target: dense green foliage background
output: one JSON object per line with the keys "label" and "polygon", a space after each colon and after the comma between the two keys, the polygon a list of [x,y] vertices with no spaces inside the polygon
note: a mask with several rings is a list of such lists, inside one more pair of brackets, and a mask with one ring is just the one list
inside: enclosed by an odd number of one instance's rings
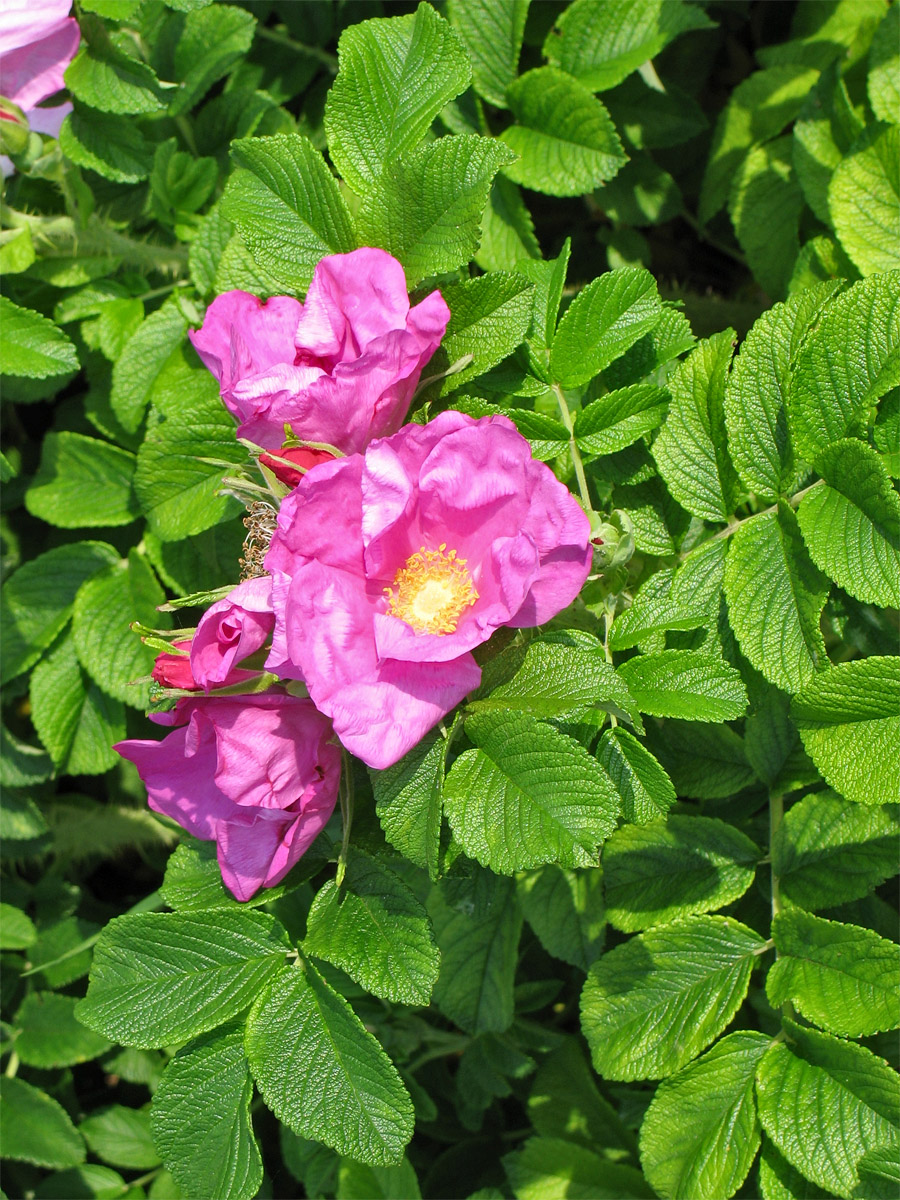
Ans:
{"label": "dense green foliage background", "polygon": [[[882,1198],[898,1189],[897,829],[900,774],[900,499],[900,197],[898,8],[882,1],[448,0],[446,4],[171,0],[80,0],[81,50],[65,76],[75,107],[56,142],[32,135],[2,196],[3,498],[2,1114],[5,1194],[14,1197],[507,1197]],[[194,626],[205,593],[237,582],[244,514],[221,480],[253,467],[185,334],[222,290],[302,296],[319,258],[364,244],[385,247],[401,261],[414,294],[440,287],[453,316],[413,420],[443,409],[508,413],[542,459],[598,514],[603,545],[584,596],[550,626],[486,647],[483,688],[389,772],[353,771],[354,815],[344,883],[336,885],[340,816],[284,883],[241,906],[223,890],[212,850],[148,811],[138,775],[109,749],[123,735],[145,737],[152,649],[130,630]]]}

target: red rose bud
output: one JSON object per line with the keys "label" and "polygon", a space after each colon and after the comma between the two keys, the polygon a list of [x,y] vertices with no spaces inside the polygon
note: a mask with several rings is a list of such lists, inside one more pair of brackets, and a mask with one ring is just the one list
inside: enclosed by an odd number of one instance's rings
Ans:
{"label": "red rose bud", "polygon": [[[192,674],[189,655],[173,654],[162,653],[157,657],[151,673],[153,679],[163,687],[194,691],[201,690]],[[189,651],[191,646],[191,640],[172,643],[174,647]]]}
{"label": "red rose bud", "polygon": [[[279,481],[291,488],[295,488],[306,472],[320,463],[332,460],[335,456],[327,450],[299,446],[295,447],[284,447],[277,452],[277,458],[267,453],[261,454],[259,461],[271,471]],[[296,464],[296,468],[286,465],[281,459]]]}

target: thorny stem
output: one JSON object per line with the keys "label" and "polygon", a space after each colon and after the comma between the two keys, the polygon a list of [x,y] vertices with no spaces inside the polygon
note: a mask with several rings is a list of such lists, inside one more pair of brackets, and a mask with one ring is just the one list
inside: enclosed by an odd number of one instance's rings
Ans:
{"label": "thorny stem", "polygon": [[574,434],[574,425],[569,408],[562,390],[558,384],[553,384],[552,388],[557,398],[561,419],[569,435],[569,443],[576,477],[580,494],[585,507],[589,510],[593,507],[585,474],[583,464]]}
{"label": "thorny stem", "polygon": [[78,227],[70,216],[43,217],[16,210],[0,203],[0,212],[4,225],[10,228],[28,227],[37,245],[49,247],[52,252],[51,257],[69,257],[79,254],[117,257],[131,265],[150,270],[181,272],[187,265],[187,246],[144,242],[130,238],[107,225],[94,214],[83,227]]}
{"label": "thorny stem", "polygon": [[[711,542],[732,536],[738,529],[748,521],[760,516],[767,515],[777,512],[778,504],[776,503],[759,512],[731,522],[711,536],[707,541]],[[792,508],[796,508],[805,495],[817,485],[818,481],[816,481],[785,500]],[[686,559],[696,547],[691,549],[683,552],[678,556],[679,561]]]}
{"label": "thorny stem", "polygon": [[335,882],[338,888],[341,886],[345,875],[351,828],[352,824],[354,799],[350,761],[346,751],[342,750],[342,769],[339,790],[339,794],[343,831],[342,844],[337,866]]}

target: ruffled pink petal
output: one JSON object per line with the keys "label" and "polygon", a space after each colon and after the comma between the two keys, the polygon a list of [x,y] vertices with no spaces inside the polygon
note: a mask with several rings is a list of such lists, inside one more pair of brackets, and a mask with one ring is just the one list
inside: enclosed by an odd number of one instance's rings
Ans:
{"label": "ruffled pink petal", "polygon": [[67,18],[37,40],[2,55],[0,59],[0,73],[4,95],[24,110],[30,117],[31,111],[41,101],[51,96],[64,87],[64,72],[77,50],[80,39],[80,31],[77,22],[71,18]]}
{"label": "ruffled pink petal", "polygon": [[[52,32],[55,27],[65,22],[72,7],[71,0],[4,0],[0,10],[0,55],[43,39]],[[3,94],[9,96],[4,87]]]}
{"label": "ruffled pink petal", "polygon": [[234,667],[265,644],[275,626],[271,603],[272,581],[266,576],[243,582],[223,599],[213,604],[201,619],[191,645],[191,668],[194,678],[200,686],[207,689],[225,684]]}
{"label": "ruffled pink petal", "polygon": [[[352,456],[321,464],[309,472],[282,502],[278,515],[277,530],[265,560],[265,568],[274,577],[281,573],[292,576],[297,568],[298,560],[315,559],[327,565],[363,576],[363,551],[359,531],[361,516],[360,480],[363,463],[360,457]],[[277,615],[279,603],[272,601]]]}
{"label": "ruffled pink petal", "polygon": [[316,421],[314,412],[305,419],[297,419],[297,409],[309,409],[309,390],[323,375],[322,369],[315,366],[297,366],[287,363],[279,363],[262,372],[245,377],[222,389],[222,401],[239,423],[237,435],[266,449],[275,450],[284,442],[286,423],[296,437],[313,441],[329,441],[324,433],[334,433],[325,423]]}
{"label": "ruffled pink petal", "polygon": [[294,365],[293,335],[302,307],[293,297],[277,296],[265,301],[241,290],[233,290],[217,297],[208,308],[201,329],[188,334],[201,359],[225,389],[231,389],[235,383],[249,376],[259,374],[281,364]]}

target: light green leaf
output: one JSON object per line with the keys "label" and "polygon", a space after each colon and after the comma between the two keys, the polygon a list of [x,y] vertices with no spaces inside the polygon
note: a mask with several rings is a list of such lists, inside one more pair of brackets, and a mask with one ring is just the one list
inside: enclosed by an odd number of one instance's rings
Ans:
{"label": "light green leaf", "polygon": [[681,34],[693,29],[711,28],[713,24],[698,6],[670,0],[577,0],[563,11],[545,42],[544,53],[551,62],[573,75],[593,91],[602,91],[614,87]]}
{"label": "light green leaf", "polygon": [[638,73],[633,75],[604,96],[604,100],[617,127],[636,148],[646,150],[671,147],[687,141],[706,130],[708,124],[702,108],[688,92],[668,83],[664,92],[651,88]]}
{"label": "light green leaf", "polygon": [[132,490],[135,459],[131,453],[102,441],[69,431],[59,433],[48,433],[44,439],[40,468],[26,494],[26,505],[32,514],[63,528],[115,526],[129,524],[140,514]]}
{"label": "light green leaf", "polygon": [[283,969],[261,993],[249,1016],[245,1046],[253,1074],[265,1101],[279,1119],[302,1136],[324,1143],[339,1153],[373,1165],[398,1163],[413,1132],[413,1107],[393,1064],[347,1003],[307,962],[302,968]]}
{"label": "light green leaf", "polygon": [[696,342],[689,323],[683,313],[669,302],[663,302],[659,323],[650,331],[645,334],[618,360],[603,371],[603,383],[610,389],[641,381],[677,356],[693,348]]}
{"label": "light green leaf", "polygon": [[19,1031],[15,1044],[16,1053],[25,1065],[46,1069],[71,1066],[94,1059],[111,1047],[109,1040],[84,1027],[75,1016],[74,1011],[77,1001],[74,997],[39,991],[27,994],[14,1020]]}
{"label": "light green leaf", "polygon": [[887,1063],[863,1047],[789,1022],[786,1027],[790,1041],[773,1044],[760,1062],[757,1073],[758,1110],[762,1126],[789,1163],[810,1180],[839,1196],[849,1198],[859,1180],[856,1164],[866,1151],[898,1144],[896,1116],[900,1102],[900,1082]]}
{"label": "light green leaf", "polygon": [[450,0],[447,11],[450,21],[462,40],[471,63],[474,89],[488,102],[500,108],[506,108],[506,90],[516,77],[525,26],[530,0]]}
{"label": "light green leaf", "polygon": [[537,871],[521,876],[518,881],[518,895],[526,919],[548,953],[586,972],[602,951],[606,925],[603,901],[602,874],[599,869],[567,870],[551,864]]}
{"label": "light green leaf", "polygon": [[133,707],[144,710],[149,706],[149,687],[145,684],[134,686],[134,681],[150,673],[155,659],[155,651],[145,645],[131,627],[131,622],[136,620],[151,628],[170,628],[170,614],[157,612],[157,607],[165,602],[165,595],[145,558],[133,547],[127,560],[113,566],[88,580],[79,590],[74,604],[73,635],[77,655],[83,668],[108,694]]}
{"label": "light green leaf", "polygon": [[[650,154],[639,150],[632,150],[630,159],[614,178],[606,182],[598,195],[598,203],[612,223],[639,227],[664,223],[679,215],[685,205],[681,191],[673,176],[657,164]],[[649,261],[638,239],[634,255],[641,260]],[[629,244],[623,240],[620,244],[612,237],[609,243],[610,248],[621,244],[623,255],[628,253]],[[620,230],[621,235],[628,233],[636,240],[635,230]]]}
{"label": "light green leaf", "polygon": [[790,39],[760,49],[756,56],[766,65],[781,62],[793,62],[823,68],[837,58],[848,68],[865,54],[873,31],[884,11],[882,0],[836,0],[836,2],[805,4],[793,13]]}
{"label": "light green leaf", "polygon": [[579,1038],[567,1037],[561,1045],[544,1058],[539,1067],[528,1100],[528,1113],[535,1130],[545,1137],[560,1137],[592,1147],[623,1145],[622,1129],[616,1112],[597,1089],[595,1078],[585,1058]]}
{"label": "light green leaf", "polygon": [[893,1200],[900,1188],[900,1149],[896,1145],[868,1151],[857,1163],[857,1170],[860,1181],[853,1194],[855,1200]]}
{"label": "light green leaf", "polygon": [[[169,106],[169,114],[174,117],[186,113],[209,89],[219,79],[228,73],[250,48],[254,37],[256,21],[248,12],[235,6],[213,5],[206,8],[193,7],[189,10],[175,45],[174,58],[175,78],[180,81],[181,86]],[[183,1],[175,6],[185,10],[189,7]]]}
{"label": "light green leaf", "polygon": [[126,52],[127,41],[113,43],[107,36],[98,36],[97,24],[91,26],[92,35],[90,41],[83,41],[77,54],[65,71],[65,84],[69,91],[79,100],[97,110],[110,113],[140,115],[159,111],[165,104],[156,74],[148,64]]}
{"label": "light green leaf", "polygon": [[605,106],[570,75],[553,67],[539,67],[518,78],[507,89],[507,101],[517,121],[501,133],[501,139],[520,157],[503,172],[515,182],[537,191],[556,196],[574,196],[595,188],[614,176],[627,159]]}
{"label": "light green leaf", "polygon": [[726,202],[736,172],[752,147],[764,143],[779,134],[797,115],[818,78],[819,71],[799,65],[779,65],[753,73],[733,90],[728,105],[719,116],[701,190],[699,212],[700,222],[707,223]]}
{"label": "light green leaf", "polygon": [[356,240],[350,216],[336,181],[320,153],[304,135],[290,133],[259,138],[247,138],[232,143],[231,150],[236,165],[243,169],[232,174],[220,203],[222,214],[235,226],[244,244],[263,271],[271,275],[287,291],[305,291],[316,265],[323,256],[355,250]]}
{"label": "light green leaf", "polygon": [[344,179],[359,194],[364,196],[388,163],[416,147],[443,106],[466,88],[473,74],[464,48],[453,29],[427,4],[422,3],[414,14],[386,19],[368,20],[344,30],[338,45],[339,71],[328,97],[324,117],[330,156]]}
{"label": "light green leaf", "polygon": [[683,717],[698,721],[721,721],[737,719],[745,713],[747,702],[746,691],[739,673],[723,660],[701,652],[676,650],[667,650],[654,654],[640,655],[621,665],[618,670],[642,711],[654,716]]}
{"label": "light green leaf", "polygon": [[900,111],[900,33],[900,11],[891,6],[886,12],[873,37],[870,50],[867,88],[870,104],[875,115],[881,121],[898,123]]}
{"label": "light green leaf", "polygon": [[726,450],[724,402],[726,376],[733,352],[734,330],[727,329],[703,342],[667,378],[671,399],[666,419],[653,447],[653,454],[663,479],[675,499],[694,515],[713,521],[726,521],[733,510],[737,493],[737,479]]}
{"label": "light green leaf", "polygon": [[810,559],[792,511],[783,503],[777,513],[760,514],[741,524],[733,537],[726,565],[724,585],[730,624],[747,659],[771,682],[788,692],[796,692],[829,664],[819,621],[831,584]]}
{"label": "light green leaf", "polygon": [[504,1032],[512,1022],[514,1014],[514,983],[522,914],[516,899],[515,882],[476,867],[474,875],[466,880],[445,880],[431,891],[427,906],[441,954],[441,972],[435,990],[434,1003],[450,1020],[469,1033]]}
{"label": "light green leaf", "polygon": [[253,911],[219,912],[206,915],[145,913],[116,918],[105,927],[96,946],[87,996],[78,1004],[77,1017],[92,1029],[103,1032],[123,1045],[148,1048],[180,1042],[218,1026],[246,1008],[283,962],[288,946],[285,932],[271,916]]}
{"label": "light green leaf", "polygon": [[724,821],[708,817],[669,815],[667,820],[640,825],[624,825],[610,839],[604,849],[603,864],[608,921],[625,932],[632,932],[688,915],[721,908],[742,896],[752,884],[760,851],[749,838]]}
{"label": "light green leaf", "polygon": [[779,1152],[768,1138],[764,1136],[759,1161],[759,1186],[763,1200],[821,1200],[832,1195],[803,1177]]}
{"label": "light green leaf", "polygon": [[410,890],[388,866],[357,850],[348,859],[345,879],[339,889],[333,880],[325,883],[317,893],[307,919],[307,934],[303,944],[304,952],[335,964],[372,994],[397,1004],[427,1005],[439,973],[440,957],[425,910]]}
{"label": "light green leaf", "polygon": [[114,1105],[93,1114],[81,1123],[79,1129],[92,1153],[106,1162],[118,1167],[142,1170],[160,1165],[161,1160],[151,1135],[149,1110],[129,1108],[122,1105]]}
{"label": "light green leaf", "polygon": [[805,496],[798,509],[797,518],[810,555],[818,567],[858,600],[887,607],[900,607],[900,501],[879,454],[859,441],[846,439],[826,447],[816,460],[816,468],[824,481]]}
{"label": "light green leaf", "polygon": [[191,840],[177,847],[166,863],[166,872],[160,892],[168,907],[181,912],[199,912],[222,909],[249,909],[258,907],[276,899],[290,889],[286,883],[260,889],[252,898],[238,902],[225,887],[218,862],[215,842]]}
{"label": "light green leaf", "polygon": [[579,743],[528,715],[508,713],[475,715],[466,720],[466,732],[477,748],[460,754],[444,781],[444,808],[457,841],[470,857],[503,875],[553,862],[570,867],[595,865],[600,844],[614,830],[620,801],[607,775]]}
{"label": "light green leaf", "polygon": [[8,950],[17,950],[24,949],[33,944],[37,936],[35,926],[29,917],[19,909],[10,904],[0,903],[0,948]]}
{"label": "light green leaf", "polygon": [[519,261],[528,258],[539,260],[540,247],[535,235],[533,221],[518,186],[501,174],[492,183],[487,205],[481,219],[482,236],[480,245],[475,254],[475,261],[485,271],[512,270]]}
{"label": "light green leaf", "polygon": [[0,630],[2,634],[2,672],[0,678],[4,683],[29,668],[69,621],[75,596],[82,583],[118,559],[117,551],[105,543],[88,541],[57,547],[24,564],[4,583],[0,598]]}
{"label": "light green leaf", "polygon": [[113,366],[110,399],[113,412],[126,430],[133,433],[140,425],[155,383],[171,354],[184,340],[187,323],[179,308],[173,303],[168,303],[146,318],[129,339]]}
{"label": "light green leaf", "polygon": [[900,658],[873,656],[867,659],[843,663],[813,678],[793,700],[791,712],[806,749],[827,782],[848,800],[864,804],[895,803],[900,792]]}
{"label": "light green leaf", "polygon": [[863,124],[851,102],[838,63],[834,63],[823,75],[805,103],[793,128],[792,163],[805,198],[817,217],[828,226],[833,225],[828,203],[828,189],[834,171],[862,129]]}
{"label": "light green leaf", "polygon": [[828,204],[835,230],[846,253],[864,276],[896,269],[900,264],[900,255],[896,243],[896,231],[900,217],[900,130],[895,126],[875,125],[865,130],[836,168],[828,189]]}
{"label": "light green leaf", "polygon": [[805,337],[837,290],[835,283],[822,283],[798,293],[783,304],[776,304],[756,321],[743,343],[726,382],[724,405],[730,455],[745,487],[770,502],[791,487],[797,471],[788,426],[787,401],[792,368]]}
{"label": "light green leaf", "polygon": [[134,121],[127,116],[101,112],[88,107],[80,106],[65,118],[59,133],[59,142],[63,155],[78,166],[92,170],[113,182],[131,184],[147,179],[152,168],[153,150]]}
{"label": "light green leaf", "polygon": [[833,300],[800,350],[791,383],[789,415],[798,453],[811,463],[826,446],[845,437],[875,401],[900,383],[900,272],[891,272],[861,281]]}
{"label": "light green leaf", "polygon": [[870,930],[822,919],[793,908],[778,913],[773,920],[772,931],[779,957],[769,970],[765,988],[770,1002],[776,1009],[790,1001],[807,1020],[846,1038],[867,1036],[900,1026],[900,996],[896,988],[897,946]]}
{"label": "light green leaf", "polygon": [[650,751],[630,733],[620,727],[604,730],[597,753],[598,759],[613,782],[621,797],[623,818],[630,824],[644,825],[662,815],[675,803],[676,793],[671,781],[663,768]]}
{"label": "light green leaf", "polygon": [[786,814],[771,846],[773,873],[778,876],[782,895],[793,904],[809,911],[860,899],[898,871],[898,838],[900,834],[900,808],[895,804],[874,808],[848,801],[830,792],[821,792],[806,797],[794,804]]}
{"label": "light green leaf", "polygon": [[18,1078],[0,1077],[0,1112],[2,1116],[4,1157],[51,1168],[64,1168],[83,1162],[85,1158],[84,1143],[62,1106],[44,1092]]}
{"label": "light green leaf", "polygon": [[[54,1174],[42,1180],[39,1186],[41,1200],[63,1197],[83,1200],[138,1200],[120,1173],[106,1166],[94,1163],[85,1163]],[[36,1198],[39,1192],[35,1189]]]}
{"label": "light green leaf", "polygon": [[30,701],[34,726],[60,772],[66,774],[101,774],[117,764],[118,758],[110,746],[125,736],[125,715],[122,703],[107,696],[84,676],[77,660],[73,641],[67,637],[32,673],[30,684]]}
{"label": "light green leaf", "polygon": [[519,1151],[505,1156],[502,1160],[516,1200],[543,1200],[548,1197],[565,1197],[569,1200],[636,1200],[653,1195],[640,1172],[594,1153],[581,1145],[559,1138],[530,1138]]}
{"label": "light green leaf", "polygon": [[799,220],[803,205],[803,196],[793,170],[791,158],[792,141],[786,136],[752,149],[738,169],[732,185],[728,207],[737,236],[754,276],[771,297],[785,296],[799,250]]}
{"label": "light green leaf", "polygon": [[0,321],[2,321],[4,349],[3,370],[5,374],[33,379],[45,379],[78,370],[79,364],[75,349],[68,337],[47,318],[30,309],[18,306],[6,297],[0,297]]}
{"label": "light green leaf", "polygon": [[416,866],[426,869],[433,880],[438,874],[442,804],[441,790],[443,781],[447,741],[439,732],[430,733],[393,766],[383,771],[369,770],[376,803],[376,810],[387,840]]}
{"label": "light green leaf", "polygon": [[442,286],[441,293],[451,312],[450,322],[437,355],[432,361],[429,372],[437,373],[469,354],[473,356],[472,364],[442,381],[440,394],[445,395],[456,390],[470,379],[482,374],[506,358],[524,340],[531,319],[533,286],[519,275],[503,272],[494,272],[477,278]]}
{"label": "light green leaf", "polygon": [[0,269],[5,275],[20,273],[28,269],[35,260],[35,250],[32,236],[29,228],[25,226],[17,229],[8,229],[0,231]]}
{"label": "light green leaf", "polygon": [[606,273],[583,289],[569,307],[559,324],[551,349],[550,370],[554,379],[565,387],[579,387],[605,369],[658,324],[663,311],[655,280],[645,269],[621,268]]}
{"label": "light green leaf", "polygon": [[150,1119],[154,1141],[184,1196],[206,1196],[213,1200],[247,1200],[256,1195],[262,1179],[262,1161],[253,1132],[250,1113],[253,1084],[243,1046],[244,1022],[234,1022],[187,1044],[170,1060],[154,1095]]}
{"label": "light green leaf", "polygon": [[724,1037],[709,1052],[659,1085],[641,1128],[641,1160],[645,1175],[658,1194],[668,1200],[728,1200],[745,1180],[761,1142],[754,1095],[754,1079],[758,1062],[772,1041],[765,1034],[743,1030]]}
{"label": "light green leaf", "polygon": [[421,1193],[416,1172],[405,1156],[398,1165],[387,1167],[366,1165],[349,1159],[342,1160],[339,1170],[336,1196],[338,1200],[420,1200]]}
{"label": "light green leaf", "polygon": [[646,383],[612,391],[607,393],[577,412],[575,423],[575,435],[580,450],[591,455],[607,455],[624,448],[655,428],[664,420],[668,406],[668,392],[664,389]]}

